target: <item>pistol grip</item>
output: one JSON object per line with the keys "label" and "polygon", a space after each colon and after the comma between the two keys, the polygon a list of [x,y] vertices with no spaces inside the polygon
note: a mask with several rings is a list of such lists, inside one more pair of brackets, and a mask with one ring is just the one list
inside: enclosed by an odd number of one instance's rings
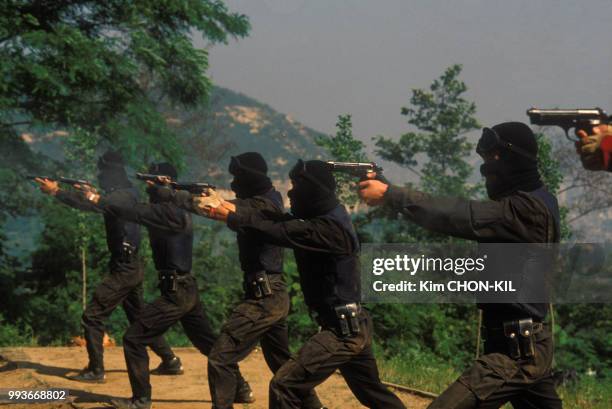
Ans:
{"label": "pistol grip", "polygon": [[[578,137],[574,140],[577,142],[586,142],[588,136],[594,134],[594,129],[596,125],[588,124],[582,124],[578,126],[577,126],[575,130],[576,137]],[[583,135],[579,135],[579,131],[583,131],[584,133]],[[566,135],[569,139],[568,131],[566,131]]]}

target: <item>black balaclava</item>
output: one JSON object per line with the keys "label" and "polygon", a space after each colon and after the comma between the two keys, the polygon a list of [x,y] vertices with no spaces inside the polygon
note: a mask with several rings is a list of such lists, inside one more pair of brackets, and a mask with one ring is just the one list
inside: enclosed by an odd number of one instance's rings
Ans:
{"label": "black balaclava", "polygon": [[[486,187],[488,195],[492,200],[497,200],[521,190],[529,192],[537,189],[543,186],[539,172],[537,159],[538,147],[536,139],[532,131],[526,124],[518,122],[506,122],[494,126],[492,129],[485,128],[477,148],[479,154],[490,152],[499,152],[499,160],[491,159],[481,166],[480,172],[486,179]],[[495,139],[494,145],[490,142]]]}
{"label": "black balaclava", "polygon": [[[148,173],[150,174],[170,177],[172,181],[176,181],[177,177],[177,172],[175,167],[169,163],[165,162],[160,163],[154,163],[149,166]],[[155,185],[148,186],[146,190],[149,196],[150,203],[159,203],[167,201],[171,198],[164,194],[161,186],[154,184]]]}
{"label": "black balaclava", "polygon": [[113,150],[109,150],[99,157],[97,165],[98,169],[98,179],[100,187],[102,190],[108,193],[114,190],[124,188],[128,188],[132,186],[127,176],[124,166],[125,166],[123,158],[119,152]]}
{"label": "black balaclava", "polygon": [[305,162],[298,160],[298,163],[294,166],[289,175],[293,183],[293,187],[288,193],[291,204],[291,210],[294,216],[301,218],[310,218],[325,214],[337,206],[339,202],[335,194],[336,182],[329,165],[325,162],[317,160],[313,160]]}
{"label": "black balaclava", "polygon": [[248,198],[268,192],[272,187],[272,183],[267,175],[268,167],[262,155],[256,152],[246,152],[231,158],[228,171],[235,177],[231,183],[231,188],[235,193],[237,198],[242,199]]}

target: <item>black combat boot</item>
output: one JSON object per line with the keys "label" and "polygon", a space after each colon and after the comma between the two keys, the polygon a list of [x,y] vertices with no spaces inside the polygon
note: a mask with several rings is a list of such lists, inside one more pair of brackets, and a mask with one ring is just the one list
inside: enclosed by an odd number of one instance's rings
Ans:
{"label": "black combat boot", "polygon": [[243,404],[255,403],[255,398],[249,384],[240,376],[237,383],[236,392],[234,400],[234,403]]}
{"label": "black combat boot", "polygon": [[162,361],[157,368],[153,369],[151,372],[152,375],[180,375],[184,373],[183,367],[180,359],[175,356],[171,360],[167,361]]}
{"label": "black combat boot", "polygon": [[68,377],[68,379],[82,382],[95,383],[105,383],[105,374],[104,369],[98,368],[91,369],[87,367],[82,370],[76,375]]}
{"label": "black combat boot", "polygon": [[110,400],[114,408],[119,409],[151,409],[152,405],[152,401],[147,398],[132,398],[128,399],[122,398],[115,398]]}

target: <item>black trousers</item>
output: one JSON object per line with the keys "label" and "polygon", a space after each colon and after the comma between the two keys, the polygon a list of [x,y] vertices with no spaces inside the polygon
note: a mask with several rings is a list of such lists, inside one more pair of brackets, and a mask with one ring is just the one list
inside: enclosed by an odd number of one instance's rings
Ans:
{"label": "black trousers", "polygon": [[390,391],[381,383],[375,358],[371,349],[372,331],[372,323],[369,314],[363,310],[360,316],[360,333],[352,337],[343,337],[338,335],[335,330],[324,328],[317,334],[308,340],[300,350],[296,358],[288,361],[277,371],[270,384],[270,409],[277,409],[300,408],[301,401],[308,391],[320,384],[339,369],[352,392],[363,405],[369,408],[384,409],[405,408],[404,404]]}
{"label": "black trousers", "polygon": [[[213,407],[217,409],[232,409],[237,385],[234,369],[235,365],[246,357],[256,346],[260,341],[265,361],[274,374],[290,357],[288,341],[288,330],[286,320],[290,305],[289,296],[284,285],[275,290],[272,295],[259,299],[247,299],[237,305],[224,325],[220,335],[213,347],[208,360],[208,367],[209,385],[213,402]],[[304,408],[318,408],[323,407],[312,388],[300,406]]]}
{"label": "black trousers", "polygon": [[[146,350],[146,346],[150,346],[159,336],[165,332],[174,324],[180,321],[186,334],[194,346],[203,354],[208,356],[216,339],[215,335],[207,317],[204,312],[199,297],[197,283],[194,277],[187,274],[176,281],[176,290],[171,289],[171,283],[166,281],[160,282],[161,296],[151,303],[145,306],[135,321],[128,329],[123,339],[124,351],[131,387],[135,398],[151,398],[151,390],[149,370],[149,360]],[[236,378],[243,382],[236,364],[234,368]]]}
{"label": "black trousers", "polygon": [[[144,307],[142,281],[143,283],[143,273],[138,262],[134,261],[130,263],[117,264],[110,274],[96,287],[93,297],[88,304],[82,316],[82,321],[89,360],[88,369],[104,369],[103,356],[104,351],[103,344],[103,337],[105,330],[104,324],[115,309],[121,304],[130,323],[134,322],[137,316]],[[150,345],[152,350],[165,361],[173,358],[174,354],[165,339],[160,334]]]}
{"label": "black trousers", "polygon": [[515,360],[509,357],[506,352],[506,347],[503,341],[494,342],[486,341],[485,346],[485,353],[435,400],[429,405],[428,409],[497,409],[509,401],[515,409],[562,409],[562,403],[556,391],[551,374],[551,365],[553,357],[553,340],[549,330],[545,327],[543,331],[535,335],[536,341],[535,356],[530,359],[523,359]]}

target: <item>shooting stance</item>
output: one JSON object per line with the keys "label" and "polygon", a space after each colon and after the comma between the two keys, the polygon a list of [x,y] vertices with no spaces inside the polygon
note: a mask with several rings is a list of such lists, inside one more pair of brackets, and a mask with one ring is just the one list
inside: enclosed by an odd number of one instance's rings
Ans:
{"label": "shooting stance", "polygon": [[[361,182],[359,193],[362,199],[370,205],[385,205],[402,214],[411,221],[429,230],[482,243],[553,243],[559,241],[559,212],[556,198],[546,190],[540,178],[537,156],[538,148],[534,134],[526,124],[515,122],[508,122],[484,129],[475,151],[485,160],[480,169],[486,180],[486,189],[490,200],[471,200],[449,197],[433,197],[425,193],[372,180]],[[509,402],[517,409],[539,408],[558,409],[563,406],[555,390],[551,372],[553,356],[553,342],[549,325],[544,321],[548,311],[547,303],[516,302],[503,304],[478,304],[483,313],[483,329],[485,336],[485,353],[430,405],[428,409],[453,409],[498,408]],[[521,271],[525,277],[540,277],[545,273],[513,259],[517,271]],[[489,259],[487,268],[494,272],[504,267]],[[508,263],[507,257],[500,257],[497,263]]]}
{"label": "shooting stance", "polygon": [[402,402],[381,383],[371,344],[373,327],[370,315],[360,304],[359,243],[348,213],[335,195],[336,183],[328,163],[320,161],[299,161],[290,173],[293,187],[289,192],[292,213],[280,216],[243,206],[227,206],[222,203],[209,213],[209,217],[226,221],[228,226],[240,234],[255,235],[267,243],[293,249],[298,269],[305,302],[321,328],[320,332],[309,339],[295,357],[287,361],[275,374],[270,384],[270,409],[300,408],[304,399],[310,391],[339,369],[352,392],[364,406],[372,408],[404,408]]}
{"label": "shooting stance", "polygon": [[[100,383],[105,381],[103,357],[103,345],[104,323],[118,306],[122,305],[130,323],[133,323],[144,306],[142,285],[144,278],[144,273],[137,256],[140,243],[140,229],[138,225],[116,216],[104,213],[107,244],[111,256],[109,265],[110,273],[97,287],[82,316],[82,324],[86,341],[89,363],[82,371],[71,379],[78,381]],[[134,205],[138,202],[138,193],[132,186],[126,175],[122,157],[118,152],[108,151],[98,159],[98,178],[100,186],[107,196],[111,198],[121,197],[124,202]],[[64,204],[79,210],[103,213],[102,209],[85,199],[80,192],[60,189],[57,181],[44,177],[35,179],[44,193],[54,196]],[[159,336],[150,342],[150,347],[162,360],[157,373],[176,375],[182,373],[181,363],[163,337]],[[91,190],[91,185],[88,181],[60,178],[59,181],[84,188]]]}
{"label": "shooting stance", "polygon": [[[290,359],[287,324],[286,320],[290,307],[290,300],[283,274],[283,248],[266,242],[261,234],[238,231],[237,238],[240,264],[243,271],[244,299],[236,306],[223,326],[219,337],[213,346],[208,361],[209,384],[213,401],[213,406],[217,409],[230,409],[234,401],[236,381],[232,367],[245,358],[260,341],[265,360],[272,372],[276,373],[282,365]],[[276,217],[283,217],[283,202],[281,194],[275,190],[267,174],[268,167],[263,157],[258,152],[247,152],[231,158],[229,172],[234,176],[231,187],[238,198],[230,202],[223,201],[224,206],[234,209],[238,207],[265,212]],[[179,206],[197,214],[205,215],[223,202],[212,191],[205,197],[192,196],[188,191],[175,191],[174,202]],[[301,407],[305,409],[319,409],[323,406],[312,389],[306,396]]]}
{"label": "shooting stance", "polygon": [[[159,176],[157,185],[153,180],[148,182],[149,203],[135,203],[119,197],[105,196],[85,192],[87,198],[107,214],[146,226],[148,230],[154,262],[159,275],[160,296],[150,304],[146,304],[137,318],[128,329],[123,339],[125,356],[133,395],[131,399],[113,399],[112,404],[118,409],[150,409],[152,393],[148,368],[149,362],[146,347],[176,323],[180,321],[186,334],[194,346],[203,354],[208,356],[215,341],[216,337],[201,304],[196,278],[191,274],[193,242],[193,228],[191,215],[170,202],[167,188],[160,184],[173,182],[177,176],[175,168],[169,163],[152,164],[148,173]],[[253,402],[251,389],[240,374],[236,364],[233,368],[238,384],[236,402],[245,403]]]}

